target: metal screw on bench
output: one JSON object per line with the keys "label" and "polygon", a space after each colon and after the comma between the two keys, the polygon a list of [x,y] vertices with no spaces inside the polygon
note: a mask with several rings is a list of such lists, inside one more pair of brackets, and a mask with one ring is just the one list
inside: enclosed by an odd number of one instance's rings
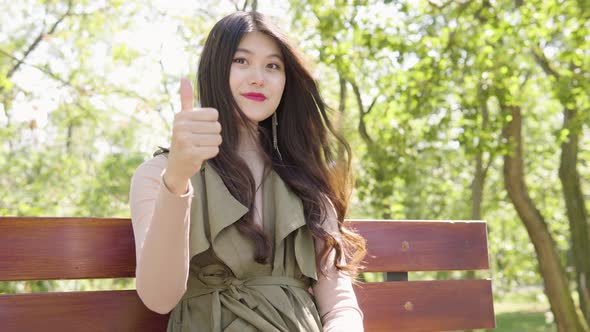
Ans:
{"label": "metal screw on bench", "polygon": [[407,301],[404,305],[404,309],[407,311],[412,311],[413,309],[413,303],[409,301]]}
{"label": "metal screw on bench", "polygon": [[401,247],[402,251],[406,251],[408,250],[410,246],[409,242],[405,241],[404,240],[401,244]]}

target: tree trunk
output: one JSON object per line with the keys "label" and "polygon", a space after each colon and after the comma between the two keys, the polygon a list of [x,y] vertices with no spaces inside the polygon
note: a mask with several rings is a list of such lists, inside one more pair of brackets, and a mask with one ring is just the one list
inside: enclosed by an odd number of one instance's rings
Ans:
{"label": "tree trunk", "polygon": [[589,331],[585,322],[579,318],[571,296],[566,275],[559,258],[555,244],[544,219],[540,212],[535,206],[530,197],[524,180],[523,159],[522,151],[523,145],[521,133],[522,127],[521,109],[517,106],[506,106],[501,100],[500,105],[505,114],[511,114],[512,118],[503,129],[503,136],[515,149],[504,156],[504,180],[508,195],[525,227],[534,246],[538,261],[540,272],[543,279],[545,292],[549,300],[550,306],[555,318],[556,325],[558,332]]}
{"label": "tree trunk", "polygon": [[578,151],[579,131],[571,128],[571,123],[577,115],[575,110],[566,109],[564,111],[564,118],[563,129],[570,131],[566,141],[561,144],[561,153],[559,173],[570,228],[571,248],[575,270],[576,282],[580,306],[582,312],[586,321],[587,325],[590,325],[590,294],[588,286],[590,279],[590,235],[588,227],[588,216],[581,187],[580,178],[577,168],[577,157]]}
{"label": "tree trunk", "polygon": [[[472,220],[482,220],[482,210],[481,208],[483,200],[483,195],[485,186],[485,182],[488,170],[493,158],[489,159],[487,164],[484,168],[483,155],[483,148],[484,144],[480,138],[475,159],[474,177],[471,186],[471,213],[469,219]],[[478,89],[478,97],[482,119],[481,128],[482,132],[488,131],[489,121],[489,111],[487,105],[487,96],[483,94],[482,86],[480,85]],[[475,271],[467,271],[464,278],[471,279],[475,279],[476,275]],[[465,332],[470,332],[474,330],[465,330]],[[490,228],[487,224],[489,234]],[[492,331],[487,329],[484,331]]]}
{"label": "tree trunk", "polygon": [[[481,206],[483,198],[483,193],[485,181],[485,177],[483,165],[483,152],[480,150],[478,150],[475,160],[475,174],[471,186],[471,211],[470,220],[482,220],[481,210]],[[476,275],[475,271],[472,270],[465,273],[465,279],[475,279]],[[471,332],[474,330],[466,330],[463,332]]]}
{"label": "tree trunk", "polygon": [[[473,181],[471,185],[472,199],[471,198],[472,203],[471,216],[470,216],[472,220],[481,220],[482,216],[481,207],[483,199],[484,186],[488,168],[490,163],[492,162],[492,157],[484,168],[483,157],[483,146],[485,146],[480,138],[475,161],[475,172]],[[489,111],[487,105],[488,96],[483,93],[481,83],[478,88],[478,98],[480,105],[481,117],[482,115],[481,132],[487,132],[489,125]]]}
{"label": "tree trunk", "polygon": [[475,173],[471,187],[471,211],[470,220],[481,220],[482,216],[481,207],[483,199],[483,193],[485,181],[485,175],[483,165],[483,151],[478,151],[476,156],[475,165]]}

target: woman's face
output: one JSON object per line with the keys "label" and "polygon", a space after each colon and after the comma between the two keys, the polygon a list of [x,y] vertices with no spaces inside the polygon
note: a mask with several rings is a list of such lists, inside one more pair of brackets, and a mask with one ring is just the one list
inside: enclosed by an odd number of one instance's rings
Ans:
{"label": "woman's face", "polygon": [[252,121],[257,123],[267,118],[273,114],[279,105],[285,85],[285,72],[282,54],[277,44],[268,36],[259,32],[251,32],[245,34],[241,41],[233,58],[229,78],[232,95],[243,113]]}

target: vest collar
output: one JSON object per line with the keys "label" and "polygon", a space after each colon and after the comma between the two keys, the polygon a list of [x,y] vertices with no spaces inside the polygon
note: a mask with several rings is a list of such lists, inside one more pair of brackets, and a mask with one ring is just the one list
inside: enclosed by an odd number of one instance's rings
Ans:
{"label": "vest collar", "polygon": [[[209,223],[211,235],[211,239],[214,243],[222,230],[238,221],[243,216],[247,213],[249,209],[235,198],[229,191],[218,174],[212,166],[205,162],[203,166],[207,204],[207,210],[209,218]],[[278,244],[283,240],[292,232],[301,227],[306,225],[304,214],[302,200],[288,188],[286,184],[274,170],[271,170],[271,178],[269,182],[274,193],[274,202],[264,202],[264,204],[274,203],[275,215],[275,243]]]}

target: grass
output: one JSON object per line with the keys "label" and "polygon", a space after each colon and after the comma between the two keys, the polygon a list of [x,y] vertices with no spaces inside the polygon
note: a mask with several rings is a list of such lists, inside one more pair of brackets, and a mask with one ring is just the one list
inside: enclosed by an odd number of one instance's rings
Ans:
{"label": "grass", "polygon": [[518,311],[516,312],[511,312],[501,313],[496,315],[496,320],[497,328],[493,331],[498,332],[555,332],[556,330],[553,324],[546,323],[545,312],[538,312]]}
{"label": "grass", "polygon": [[547,300],[540,290],[536,289],[530,289],[528,290],[514,291],[507,294],[500,300],[495,301],[496,323],[497,326],[494,332],[555,332],[556,329],[552,321],[552,317]]}

